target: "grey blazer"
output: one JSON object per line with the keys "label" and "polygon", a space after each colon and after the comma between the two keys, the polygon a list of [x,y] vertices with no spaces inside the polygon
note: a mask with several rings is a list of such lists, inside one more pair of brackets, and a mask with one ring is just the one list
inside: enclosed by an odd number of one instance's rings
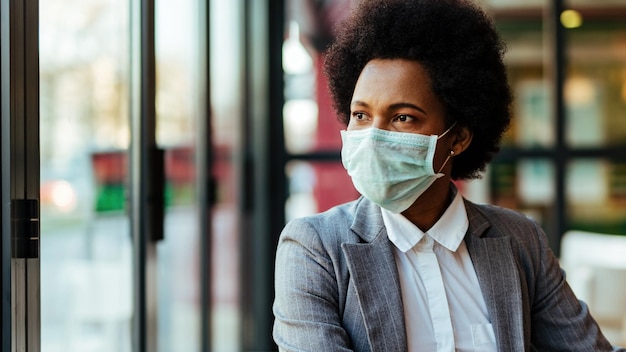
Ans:
{"label": "grey blazer", "polygon": [[[275,299],[273,307],[275,318],[273,336],[281,351],[407,351],[407,342],[399,277],[391,243],[388,238],[378,206],[362,197],[356,201],[341,205],[320,214],[291,221],[284,228],[278,245],[275,272]],[[496,337],[499,351],[625,351],[614,349],[602,334],[584,303],[578,301],[567,284],[556,258],[549,248],[545,234],[537,224],[521,214],[494,206],[477,205],[465,200],[470,225],[465,240],[476,271]]]}

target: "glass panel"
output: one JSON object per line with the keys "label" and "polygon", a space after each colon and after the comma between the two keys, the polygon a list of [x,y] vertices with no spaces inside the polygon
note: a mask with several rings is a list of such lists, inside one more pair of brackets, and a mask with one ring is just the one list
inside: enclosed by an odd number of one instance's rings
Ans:
{"label": "glass panel", "polygon": [[[514,93],[516,97],[513,104],[513,119],[511,132],[515,134],[515,145],[521,147],[541,147],[548,148],[554,146],[556,134],[555,131],[555,120],[550,108],[552,99],[550,89],[545,80],[526,69],[512,66],[511,69],[511,74]],[[510,144],[510,139],[504,143]]]}
{"label": "glass panel", "polygon": [[242,60],[244,56],[241,44],[243,39],[242,35],[243,11],[241,1],[210,1],[210,53],[211,121],[213,158],[212,175],[216,181],[216,202],[211,214],[211,238],[212,244],[211,261],[212,275],[211,320],[212,329],[211,333],[212,351],[240,351],[241,324],[240,287],[239,251],[241,246],[239,241],[240,223],[238,184],[241,176],[238,167],[242,162],[237,158],[242,154],[240,136],[242,129],[241,118],[244,114],[241,100],[244,92],[243,83]]}
{"label": "glass panel", "polygon": [[626,162],[613,162],[601,159],[578,159],[568,165],[566,179],[568,202],[567,207],[570,229],[574,230],[566,233],[562,243],[562,255],[564,265],[568,272],[568,281],[579,297],[589,304],[590,310],[599,323],[605,336],[614,344],[625,344],[626,337],[623,333],[626,323],[623,319],[626,313],[626,301],[623,294],[623,289],[626,285],[626,261],[623,260],[626,247]]}
{"label": "glass panel", "polygon": [[626,334],[624,334],[626,310],[626,300],[624,294],[626,287],[626,236],[618,236],[600,233],[581,231],[567,231],[562,241],[560,262],[567,275],[567,281],[578,298],[586,303],[590,312],[599,325],[603,334],[612,344],[620,346],[626,345]]}
{"label": "glass panel", "polygon": [[493,1],[487,1],[489,10],[495,18],[497,28],[507,47],[505,57],[510,83],[514,96],[512,110],[513,118],[511,126],[504,139],[504,146],[516,146],[529,148],[536,147],[550,147],[554,145],[555,141],[554,119],[551,113],[551,101],[549,79],[546,70],[546,48],[544,18],[544,10],[548,4],[545,0],[535,1]]}
{"label": "glass panel", "polygon": [[334,25],[349,13],[352,0],[338,0],[324,1],[317,4],[306,1],[288,0],[287,4],[288,12],[286,22],[286,32],[283,47],[283,64],[285,87],[284,129],[287,151],[293,154],[320,151],[337,150],[341,148],[340,129],[344,128],[337,120],[328,94],[326,81],[322,67],[323,57],[322,52],[329,43]]}
{"label": "glass panel", "polygon": [[81,351],[131,351],[132,263],[128,220],[125,210],[126,153],[129,145],[128,96],[129,3],[124,0],[52,0],[40,2],[41,190],[41,339],[43,351]]}
{"label": "glass panel", "polygon": [[550,160],[544,159],[523,159],[517,162],[494,162],[489,168],[489,179],[491,192],[491,203],[520,211],[530,216],[540,223],[544,229],[552,228],[549,223],[553,220],[551,214],[555,200],[554,167]]}
{"label": "glass panel", "polygon": [[[626,137],[626,125],[620,122],[626,117],[626,57],[624,47],[624,38],[626,34],[626,5],[615,1],[598,1],[579,0],[572,2],[573,9],[565,11],[561,17],[562,24],[566,26],[568,70],[565,86],[566,121],[565,140],[571,147],[594,147],[621,144]],[[485,2],[494,15],[499,30],[508,47],[506,58],[510,79],[515,94],[513,126],[505,143],[522,147],[551,147],[555,141],[554,119],[551,115],[550,106],[552,100],[545,63],[551,58],[547,56],[544,30],[548,27],[543,26],[545,1],[534,1],[524,2],[508,0],[490,0]]]}
{"label": "glass panel", "polygon": [[197,0],[157,0],[155,13],[157,82],[156,93],[156,136],[158,146],[165,150],[166,186],[165,194],[166,204],[164,239],[158,243],[158,351],[201,351],[201,297],[200,286],[203,279],[199,267],[201,255],[198,198],[195,161],[197,150],[196,146],[199,115],[202,111],[199,91],[203,78],[199,73],[202,53],[198,52],[198,13],[200,5]]}
{"label": "glass panel", "polygon": [[[574,12],[578,17],[569,20],[572,28],[567,31],[569,44],[568,55],[570,63],[568,75],[569,79],[565,88],[565,96],[567,107],[567,121],[566,140],[571,147],[598,147],[612,145],[623,145],[626,138],[626,126],[623,122],[626,118],[626,5],[607,7],[595,3],[587,5],[578,12]],[[566,20],[562,18],[564,25]]]}
{"label": "glass panel", "polygon": [[285,208],[287,220],[316,213],[327,210],[333,206],[356,199],[359,195],[352,185],[352,183],[343,166],[340,162],[312,162],[294,161],[287,164],[287,168],[286,172],[289,179],[289,195]]}
{"label": "glass panel", "polygon": [[588,160],[579,159],[572,162],[568,167],[566,181],[568,201],[568,212],[571,229],[603,233],[626,235],[626,162],[614,163],[604,160],[598,160],[594,159]]}

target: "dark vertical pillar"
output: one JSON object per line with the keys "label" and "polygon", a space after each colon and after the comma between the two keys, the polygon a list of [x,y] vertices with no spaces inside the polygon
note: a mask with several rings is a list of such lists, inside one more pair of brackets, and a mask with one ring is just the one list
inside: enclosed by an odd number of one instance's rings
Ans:
{"label": "dark vertical pillar", "polygon": [[245,66],[244,122],[242,140],[244,150],[242,183],[242,210],[244,221],[242,228],[242,273],[241,300],[243,312],[242,327],[242,349],[246,351],[266,351],[277,350],[272,338],[273,315],[271,310],[274,294],[274,262],[277,239],[285,221],[286,181],[285,168],[286,158],[282,120],[283,95],[282,46],[284,27],[284,0],[245,1]]}
{"label": "dark vertical pillar", "polygon": [[2,351],[40,352],[40,293],[39,224],[40,173],[39,164],[39,6],[38,0],[1,0],[0,5],[0,72],[1,82],[0,163],[2,168],[0,193],[1,227],[1,315],[2,337],[0,346]]}
{"label": "dark vertical pillar", "polygon": [[555,220],[553,228],[548,234],[551,247],[557,256],[559,255],[561,238],[563,234],[568,228],[567,219],[566,186],[565,182],[568,159],[567,149],[565,144],[566,114],[564,98],[564,84],[565,80],[567,63],[566,54],[566,36],[565,29],[561,23],[560,16],[565,7],[564,0],[552,0],[548,19],[551,32],[552,67],[551,68],[552,80],[553,112],[555,119],[555,129],[556,133],[555,146],[555,201],[554,208]]}
{"label": "dark vertical pillar", "polygon": [[162,237],[163,206],[162,193],[163,181],[163,153],[157,149],[155,135],[155,40],[155,0],[131,0],[131,95],[130,102],[131,106],[130,119],[131,130],[130,163],[130,195],[129,212],[131,223],[131,233],[133,240],[133,339],[133,352],[157,351],[157,298],[156,275],[156,241]]}
{"label": "dark vertical pillar", "polygon": [[210,48],[209,42],[210,34],[209,30],[210,8],[208,1],[198,1],[199,9],[199,26],[198,30],[199,36],[199,86],[197,87],[199,108],[197,121],[196,162],[196,177],[199,195],[198,206],[199,210],[200,252],[201,279],[200,288],[201,301],[200,303],[201,351],[206,352],[210,351],[212,331],[211,318],[211,299],[212,285],[211,262],[211,228],[212,210],[215,203],[215,183],[213,179],[211,170],[213,163],[213,147],[211,130],[210,97],[210,72],[209,68]]}

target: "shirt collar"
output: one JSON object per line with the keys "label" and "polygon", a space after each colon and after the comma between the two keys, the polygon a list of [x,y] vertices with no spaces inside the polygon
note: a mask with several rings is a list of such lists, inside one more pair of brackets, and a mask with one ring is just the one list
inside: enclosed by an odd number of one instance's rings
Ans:
{"label": "shirt collar", "polygon": [[400,251],[406,252],[412,248],[427,234],[444,247],[451,251],[455,252],[463,240],[469,226],[469,222],[463,200],[462,196],[455,187],[452,187],[454,198],[444,213],[431,229],[424,233],[412,223],[407,218],[400,214],[393,213],[381,207],[382,217],[390,240]]}

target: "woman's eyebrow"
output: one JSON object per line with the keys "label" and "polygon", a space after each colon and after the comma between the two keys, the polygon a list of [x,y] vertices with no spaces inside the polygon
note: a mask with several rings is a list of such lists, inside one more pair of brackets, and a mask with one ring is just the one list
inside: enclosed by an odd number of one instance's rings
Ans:
{"label": "woman's eyebrow", "polygon": [[[417,110],[425,114],[425,116],[429,114],[422,108],[414,104],[406,102],[397,102],[399,103],[394,103],[389,106],[388,109],[391,110],[402,108],[409,108]],[[356,100],[358,101],[353,101],[350,106],[352,107],[356,106],[368,108],[369,106],[370,105],[365,102],[361,101]]]}
{"label": "woman's eyebrow", "polygon": [[354,106],[366,107],[366,108],[370,106],[366,102],[360,101],[356,100],[358,101],[352,101],[350,105],[351,107]]}
{"label": "woman's eyebrow", "polygon": [[390,105],[389,107],[390,109],[407,108],[418,110],[426,115],[428,115],[428,113],[422,108],[414,104],[405,102],[398,102],[400,103],[395,103]]}

